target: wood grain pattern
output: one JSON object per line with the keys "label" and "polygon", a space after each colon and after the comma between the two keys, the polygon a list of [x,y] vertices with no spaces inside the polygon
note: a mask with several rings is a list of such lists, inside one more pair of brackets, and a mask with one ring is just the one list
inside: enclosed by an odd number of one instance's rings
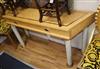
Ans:
{"label": "wood grain pattern", "polygon": [[[77,11],[73,11],[71,15],[68,15],[64,13],[61,17],[61,18],[63,22],[63,26],[61,27],[58,26],[56,22],[51,19],[53,18],[47,17],[49,18],[45,17],[44,19],[45,21],[41,23],[39,23],[38,18],[39,18],[38,11],[35,9],[36,10],[32,9],[26,9],[22,11],[21,10],[17,17],[13,17],[13,16],[9,14],[2,17],[5,18],[8,22],[8,24],[10,24],[20,27],[34,31],[46,34],[57,37],[68,40],[69,39],[71,39],[79,33],[86,27],[90,24],[94,22],[94,12],[89,12]],[[46,28],[48,31],[45,31]],[[50,20],[49,22],[47,21]]]}
{"label": "wood grain pattern", "polygon": [[8,53],[14,56],[19,59],[24,61],[30,64],[35,66],[36,67],[40,69],[76,69],[77,65],[81,58],[80,51],[78,49],[74,49],[73,47],[73,58],[74,56],[73,60],[74,64],[73,67],[69,68],[70,67],[67,67],[65,48],[64,45],[58,44],[54,42],[38,38],[39,37],[33,36],[32,36],[31,40],[29,40],[28,39],[27,44],[25,48],[23,48],[19,46],[17,50],[16,47],[12,45],[6,44],[5,43],[3,47],[0,46],[0,48],[4,50]]}

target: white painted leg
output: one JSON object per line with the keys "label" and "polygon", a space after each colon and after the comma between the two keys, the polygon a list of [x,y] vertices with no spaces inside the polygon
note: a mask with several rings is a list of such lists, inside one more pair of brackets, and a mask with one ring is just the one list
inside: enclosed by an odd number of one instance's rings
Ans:
{"label": "white painted leg", "polygon": [[26,35],[29,37],[30,35],[28,30],[24,29]]}
{"label": "white painted leg", "polygon": [[95,32],[95,23],[91,24],[88,28],[88,42],[87,44],[88,46],[93,38],[93,36]]}
{"label": "white painted leg", "polygon": [[51,40],[51,36],[47,34],[47,39],[50,40]]}
{"label": "white painted leg", "polygon": [[66,53],[68,66],[72,66],[72,52],[71,45],[71,41],[69,40],[67,41],[65,41]]}
{"label": "white painted leg", "polygon": [[84,52],[84,51],[87,45],[88,46],[89,45],[92,39],[95,32],[95,23],[92,24],[83,31],[83,45],[82,52]]}
{"label": "white painted leg", "polygon": [[23,48],[25,45],[25,44],[19,33],[17,29],[13,24],[11,27],[13,31],[21,45]]}
{"label": "white painted leg", "polygon": [[86,47],[87,43],[88,39],[87,41],[88,37],[88,28],[86,28],[82,33],[82,51],[83,53]]}

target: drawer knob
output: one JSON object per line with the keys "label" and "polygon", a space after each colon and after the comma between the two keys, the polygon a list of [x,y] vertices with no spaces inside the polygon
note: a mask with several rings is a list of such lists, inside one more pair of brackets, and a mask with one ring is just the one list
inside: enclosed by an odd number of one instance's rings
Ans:
{"label": "drawer knob", "polygon": [[48,29],[43,29],[46,31],[48,31]]}
{"label": "drawer knob", "polygon": [[17,24],[17,22],[13,22],[16,24]]}

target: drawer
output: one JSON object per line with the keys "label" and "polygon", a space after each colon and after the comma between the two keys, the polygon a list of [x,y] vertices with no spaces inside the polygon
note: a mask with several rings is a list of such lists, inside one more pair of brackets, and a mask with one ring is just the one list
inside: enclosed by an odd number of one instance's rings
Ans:
{"label": "drawer", "polygon": [[56,37],[64,39],[70,39],[70,31],[58,30],[59,29],[48,28],[49,34]]}
{"label": "drawer", "polygon": [[20,22],[20,21],[7,20],[7,23],[13,25],[17,26],[18,27],[19,27],[30,30],[42,33],[47,34],[47,30],[48,32],[47,27],[40,26],[32,24]]}
{"label": "drawer", "polygon": [[67,32],[62,30],[58,30],[56,29],[50,28],[43,26],[37,25],[26,23],[21,22],[19,21],[7,20],[7,21],[9,24],[14,25],[18,27],[24,28],[32,31],[38,32],[43,34],[47,34],[53,36],[64,39],[69,39],[70,37],[70,32],[68,30]]}

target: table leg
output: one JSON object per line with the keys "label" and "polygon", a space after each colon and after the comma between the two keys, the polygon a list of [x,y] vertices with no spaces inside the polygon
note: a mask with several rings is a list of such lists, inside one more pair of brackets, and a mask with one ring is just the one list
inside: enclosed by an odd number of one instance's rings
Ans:
{"label": "table leg", "polygon": [[25,33],[29,38],[30,36],[29,31],[25,29],[24,28]]}
{"label": "table leg", "polygon": [[13,24],[11,27],[13,31],[16,36],[22,47],[25,47],[25,44],[19,33],[17,29]]}
{"label": "table leg", "polygon": [[72,66],[72,51],[71,46],[71,42],[72,41],[68,40],[66,41],[65,41],[66,53],[67,58],[67,62],[68,66]]}
{"label": "table leg", "polygon": [[88,28],[86,28],[82,33],[82,51],[83,53],[86,47],[87,43],[88,39],[87,41],[88,35]]}

